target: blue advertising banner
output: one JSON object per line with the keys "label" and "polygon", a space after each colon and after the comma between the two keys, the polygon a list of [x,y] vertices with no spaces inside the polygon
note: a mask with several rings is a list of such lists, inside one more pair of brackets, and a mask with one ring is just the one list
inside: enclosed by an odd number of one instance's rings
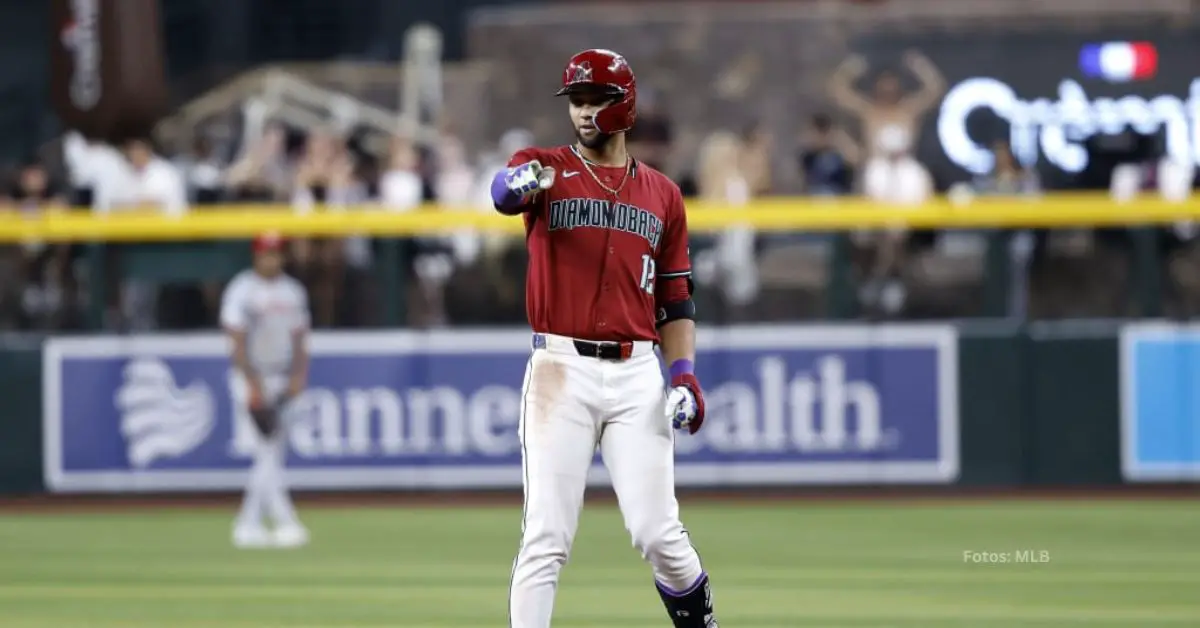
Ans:
{"label": "blue advertising banner", "polygon": [[[703,431],[676,438],[677,482],[682,486],[931,483],[953,482],[959,471],[956,331],[950,326],[757,326],[699,330],[697,372],[705,387],[709,415]],[[522,375],[531,349],[529,333],[509,329],[482,331],[315,333],[311,339],[310,386],[289,408],[289,483],[300,489],[394,488],[399,489],[497,488],[521,486],[520,448],[517,439]],[[218,335],[51,339],[44,347],[45,480],[53,491],[152,491],[228,490],[242,487],[256,435],[228,359],[228,340]],[[599,456],[589,480],[595,485],[608,482]]]}
{"label": "blue advertising banner", "polygon": [[1127,481],[1183,481],[1200,479],[1200,326],[1188,324],[1143,323],[1123,326],[1121,333],[1122,471]]}

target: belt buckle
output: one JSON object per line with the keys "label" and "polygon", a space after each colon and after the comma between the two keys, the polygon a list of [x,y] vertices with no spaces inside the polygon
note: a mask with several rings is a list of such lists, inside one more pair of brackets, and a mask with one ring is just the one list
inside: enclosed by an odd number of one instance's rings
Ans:
{"label": "belt buckle", "polygon": [[622,361],[627,360],[632,356],[633,343],[629,341],[618,341],[614,342],[599,343],[597,346],[597,357],[612,361]]}

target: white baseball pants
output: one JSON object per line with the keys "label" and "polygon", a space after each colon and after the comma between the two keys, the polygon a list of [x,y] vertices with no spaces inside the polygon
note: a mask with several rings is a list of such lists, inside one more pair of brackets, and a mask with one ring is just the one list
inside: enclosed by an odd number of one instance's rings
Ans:
{"label": "white baseball pants", "polygon": [[[298,524],[298,520],[285,479],[285,466],[288,428],[290,424],[286,407],[280,409],[279,426],[274,435],[268,438],[264,437],[255,428],[256,444],[252,465],[250,469],[241,507],[236,522],[237,526],[259,527],[264,525],[268,520],[276,526],[286,526]],[[271,375],[262,378],[263,394],[266,401],[275,402],[285,395],[289,381],[287,375]],[[242,378],[235,378],[243,389],[234,393],[234,398],[246,403],[249,399],[248,387]],[[251,422],[247,408],[242,408],[234,420]]]}
{"label": "white baseball pants", "polygon": [[510,595],[510,627],[515,628],[547,628],[550,624],[559,573],[568,558],[581,510],[588,471],[598,445],[635,548],[652,567],[655,579],[663,586],[680,592],[689,588],[703,575],[700,560],[680,520],[674,485],[674,431],[664,415],[665,383],[652,343],[636,343],[632,357],[623,361],[607,361],[579,355],[571,339],[545,334],[545,348],[534,350],[525,372],[519,433],[524,473],[524,507],[521,544],[513,568]]}

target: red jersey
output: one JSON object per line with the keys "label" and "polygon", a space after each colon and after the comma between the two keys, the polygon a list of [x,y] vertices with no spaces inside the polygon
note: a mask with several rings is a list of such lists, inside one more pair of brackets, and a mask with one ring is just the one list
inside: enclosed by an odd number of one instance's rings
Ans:
{"label": "red jersey", "polygon": [[[527,318],[533,331],[596,341],[659,340],[656,324],[658,310],[665,304],[689,299],[691,272],[685,211],[679,187],[662,173],[634,160],[627,175],[624,167],[610,167],[587,163],[572,145],[547,149],[533,148],[518,151],[509,162],[510,167],[536,160],[557,172],[553,187],[536,195],[521,209],[526,227],[529,261],[526,286]],[[604,186],[618,191],[616,198]]]}

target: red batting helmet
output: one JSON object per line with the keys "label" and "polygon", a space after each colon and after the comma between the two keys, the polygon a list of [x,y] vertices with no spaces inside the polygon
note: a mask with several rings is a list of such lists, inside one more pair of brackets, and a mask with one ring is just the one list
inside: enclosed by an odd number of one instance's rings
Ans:
{"label": "red batting helmet", "polygon": [[254,253],[258,253],[266,251],[278,251],[282,249],[284,244],[284,238],[277,232],[270,231],[257,235],[252,242],[252,249]]}
{"label": "red batting helmet", "polygon": [[610,134],[626,131],[633,127],[636,117],[636,85],[634,73],[625,59],[618,53],[604,49],[590,49],[575,54],[570,60],[563,72],[562,88],[555,94],[559,96],[586,89],[598,90],[612,95],[614,100],[595,114],[593,123],[601,133]]}

